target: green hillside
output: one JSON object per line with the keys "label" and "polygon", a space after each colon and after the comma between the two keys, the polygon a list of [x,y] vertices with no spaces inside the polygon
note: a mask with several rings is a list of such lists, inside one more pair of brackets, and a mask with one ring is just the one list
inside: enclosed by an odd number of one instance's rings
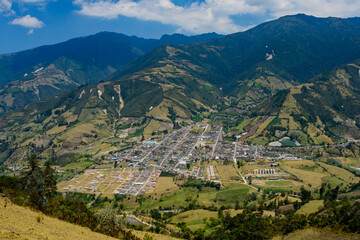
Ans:
{"label": "green hillside", "polygon": [[40,100],[44,100],[66,90],[74,89],[82,85],[93,84],[106,79],[119,68],[133,61],[137,58],[164,44],[185,44],[212,39],[220,38],[223,36],[213,33],[191,36],[187,36],[179,34],[169,35],[165,35],[160,39],[146,39],[109,32],[102,32],[91,36],[72,39],[68,41],[53,45],[43,46],[37,48],[15,53],[0,55],[0,114],[22,107],[32,102]]}
{"label": "green hillside", "polygon": [[329,71],[316,77],[308,83],[300,85],[279,93],[270,100],[263,103],[263,104],[253,112],[263,116],[272,115],[277,116],[278,121],[266,129],[288,130],[295,136],[301,138],[302,133],[307,137],[311,138],[315,144],[330,143],[341,138],[354,139],[359,138],[359,124],[358,126],[360,108],[359,95],[360,80],[359,69],[360,71],[359,61],[339,67]]}
{"label": "green hillside", "polygon": [[129,76],[145,69],[158,68],[170,65],[188,72],[193,76],[215,85],[227,95],[236,96],[242,105],[257,102],[275,94],[280,90],[290,88],[292,85],[305,82],[316,75],[335,66],[353,61],[360,56],[360,26],[350,19],[330,18],[317,18],[300,14],[293,16],[288,16],[262,24],[247,31],[233,34],[223,38],[186,45],[166,47],[159,48],[121,69],[113,75],[112,80],[124,76]]}

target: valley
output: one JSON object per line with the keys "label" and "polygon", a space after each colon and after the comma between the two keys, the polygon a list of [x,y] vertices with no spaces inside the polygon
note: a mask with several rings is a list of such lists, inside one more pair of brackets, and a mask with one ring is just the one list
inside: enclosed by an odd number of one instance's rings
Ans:
{"label": "valley", "polygon": [[[62,234],[64,239],[79,238],[91,239],[91,231],[96,232],[93,238],[144,239],[188,239],[195,240],[228,239],[296,239],[296,234],[307,239],[327,236],[331,239],[359,239],[360,229],[360,27],[358,18],[319,18],[303,14],[280,17],[239,33],[220,35],[213,33],[189,36],[178,34],[164,36],[157,40],[106,32],[11,54],[0,55],[0,214],[5,217],[7,212],[18,216],[22,212],[27,213],[21,225],[16,225],[14,215],[7,218],[11,223],[0,220],[0,237],[52,238],[54,234]],[[48,221],[59,227],[59,231],[48,228]],[[73,235],[66,231],[76,225]]]}

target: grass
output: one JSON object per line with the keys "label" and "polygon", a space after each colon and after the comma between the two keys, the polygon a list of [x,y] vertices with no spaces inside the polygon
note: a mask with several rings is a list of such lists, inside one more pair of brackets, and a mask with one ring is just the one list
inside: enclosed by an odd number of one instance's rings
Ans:
{"label": "grass", "polygon": [[324,204],[323,200],[313,200],[308,203],[307,203],[300,208],[296,213],[298,214],[302,214],[309,215],[309,214],[317,212],[320,208],[324,206]]}
{"label": "grass", "polygon": [[280,118],[277,118],[273,119],[269,125],[269,126],[273,126],[281,124],[282,120]]}
{"label": "grass", "polygon": [[318,163],[322,166],[330,173],[344,181],[348,183],[358,183],[360,180],[360,178],[355,176],[354,174],[344,169],[334,166],[323,163]]}
{"label": "grass", "polygon": [[262,145],[262,146],[266,145],[269,141],[266,137],[257,137],[253,139],[252,138],[251,144],[256,145]]}
{"label": "grass", "polygon": [[240,181],[241,179],[239,175],[237,173],[232,163],[228,165],[216,165],[215,168],[217,171],[220,177],[222,182],[236,181]]}
{"label": "grass", "polygon": [[250,119],[246,119],[241,122],[236,128],[236,129],[241,131],[242,129],[243,131],[243,127],[244,128],[251,123],[253,119],[251,117]]}
{"label": "grass", "polygon": [[307,130],[307,132],[314,142],[316,144],[321,144],[326,143],[324,144],[330,143],[328,144],[333,144],[333,141],[327,136],[321,133],[323,132],[312,124],[309,124]]}
{"label": "grass", "polygon": [[279,116],[279,118],[285,118],[289,119],[291,114],[293,113],[298,114],[300,113],[300,111],[298,107],[298,104],[296,100],[292,94],[288,94],[284,102],[283,106],[280,111]]}
{"label": "grass", "polygon": [[137,137],[142,135],[144,129],[140,128],[142,129],[137,129],[134,133],[130,133],[125,139],[127,140],[133,138],[133,137]]}
{"label": "grass", "polygon": [[244,184],[234,183],[226,183],[224,187],[220,190],[216,190],[215,188],[203,187],[201,192],[197,188],[187,187],[183,187],[176,191],[167,193],[162,193],[150,192],[144,195],[144,200],[141,205],[139,210],[146,210],[170,207],[176,208],[183,207],[189,205],[191,201],[195,201],[201,205],[209,206],[213,205],[219,207],[223,205],[235,205],[236,200],[240,202],[245,199],[247,194],[250,190],[250,188]]}
{"label": "grass", "polygon": [[185,222],[188,227],[192,230],[195,230],[201,228],[206,225],[205,224],[204,219],[205,218],[209,219],[211,217],[216,218],[218,217],[218,213],[216,211],[212,211],[200,209],[196,210],[192,210],[178,214],[170,219],[175,223]]}
{"label": "grass", "polygon": [[358,158],[354,157],[348,157],[350,158],[342,157],[338,157],[335,159],[343,165],[349,167],[359,168],[360,166],[360,162]]}
{"label": "grass", "polygon": [[296,191],[300,190],[300,189],[303,184],[297,181],[289,180],[285,180],[287,181],[265,181],[265,185],[261,187],[271,189],[276,189],[288,191]]}
{"label": "grass", "polygon": [[266,119],[261,125],[260,125],[256,131],[255,137],[256,136],[257,136],[261,134],[269,124],[273,122],[273,119],[271,118]]}
{"label": "grass", "polygon": [[273,238],[273,240],[305,240],[309,239],[324,240],[348,240],[359,239],[360,235],[356,234],[338,233],[332,232],[331,230],[327,229],[328,230],[312,228],[306,228],[308,229],[299,230],[289,234],[290,235],[284,236],[278,236]]}
{"label": "grass", "polygon": [[216,194],[216,199],[215,197],[216,202],[220,204],[221,205],[228,205],[235,204],[236,201],[242,202],[246,197],[250,190],[249,186],[247,186],[243,184],[230,183],[225,185],[224,190],[223,190]]}
{"label": "grass", "polygon": [[179,188],[173,181],[172,177],[159,177],[156,185],[152,192],[152,193],[163,194],[174,192],[179,190]]}
{"label": "grass", "polygon": [[149,123],[145,128],[143,132],[144,138],[146,139],[150,137],[151,137],[151,136],[153,132],[158,130],[162,125],[162,122],[161,122],[157,120],[151,119],[151,121]]}
{"label": "grass", "polygon": [[321,184],[326,181],[326,180],[329,176],[329,174],[325,172],[324,171],[321,167],[317,166],[313,161],[305,160],[303,161],[281,161],[280,163],[280,167],[284,170],[294,175],[305,183],[312,186],[312,188],[320,188]]}
{"label": "grass", "polygon": [[65,165],[67,166],[65,166],[61,168],[65,170],[76,169],[84,169],[90,166],[95,162],[93,161],[82,161],[80,162],[72,163]]}
{"label": "grass", "polygon": [[71,240],[75,239],[80,240],[102,239],[106,240],[115,239],[92,231],[89,229],[72,224],[53,218],[47,216],[24,207],[18,206],[9,202],[8,202],[4,208],[6,198],[0,198],[0,239],[27,239],[31,240],[44,239],[54,240],[56,239]]}
{"label": "grass", "polygon": [[158,234],[149,232],[145,232],[136,230],[131,230],[132,234],[133,234],[139,238],[141,239],[145,239],[145,235],[146,236],[152,237],[153,240],[174,240],[179,239],[174,237]]}
{"label": "grass", "polygon": [[300,123],[299,123],[295,121],[293,116],[290,116],[289,119],[289,129],[292,130],[297,130],[301,129],[301,127]]}

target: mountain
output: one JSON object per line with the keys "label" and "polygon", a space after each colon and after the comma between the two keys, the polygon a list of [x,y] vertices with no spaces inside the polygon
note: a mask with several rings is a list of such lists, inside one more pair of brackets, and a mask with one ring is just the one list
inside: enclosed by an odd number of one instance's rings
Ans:
{"label": "mountain", "polygon": [[[311,90],[311,86],[318,86],[318,80],[314,77],[331,68],[354,61],[360,57],[360,26],[354,23],[354,19],[319,18],[303,15],[296,15],[281,18],[258,26],[245,32],[233,34],[223,38],[184,45],[164,45],[157,48],[118,70],[103,82],[78,87],[74,90],[62,93],[45,101],[35,102],[25,107],[1,116],[0,123],[0,162],[14,164],[23,158],[28,151],[36,151],[44,158],[55,152],[58,157],[57,164],[72,161],[90,154],[97,157],[112,151],[118,151],[130,146],[133,142],[163,133],[194,121],[198,121],[216,111],[229,107],[239,109],[249,109],[264,100],[274,97],[251,114],[267,118],[270,114],[277,118],[276,122],[284,122],[281,128],[274,123],[270,125],[279,129],[271,128],[263,134],[269,134],[273,131],[297,130],[301,136],[312,135],[311,139],[302,140],[303,144],[333,143],[339,137],[356,137],[358,130],[356,125],[348,126],[352,121],[357,119],[356,104],[359,98],[357,85],[352,83],[345,88],[351,99],[334,99],[334,103],[328,103],[326,92],[337,91],[341,93],[343,82],[324,77],[322,82],[327,84]],[[349,112],[338,110],[332,105],[339,103],[349,104]],[[331,109],[314,120],[317,111],[325,111],[324,105],[336,110],[334,115]],[[333,125],[339,117],[344,123],[341,127]],[[295,95],[307,88],[311,95]],[[292,103],[299,109],[293,113],[288,108],[293,109]],[[310,98],[318,95],[322,96],[319,100]],[[310,128],[301,118],[311,123]],[[269,124],[271,119],[264,121]]]}
{"label": "mountain", "polygon": [[70,90],[82,85],[97,83],[104,79],[121,67],[159,46],[166,44],[187,44],[212,38],[219,38],[224,36],[214,33],[204,34],[196,36],[187,36],[179,34],[169,35],[164,35],[160,40],[150,39],[145,39],[112,32],[103,32],[90,36],[72,39],[68,41],[54,45],[44,46],[16,53],[0,55],[0,113],[9,111],[25,105],[33,101],[46,99],[64,90]]}
{"label": "mountain", "polygon": [[[312,138],[311,143],[319,144],[326,143],[332,143],[342,138],[351,139],[358,139],[360,135],[360,59],[351,63],[340,66],[326,72],[315,77],[307,83],[296,86],[288,90],[281,91],[268,101],[265,102],[252,112],[257,114],[255,115],[266,116],[272,115],[277,117],[278,126],[275,124],[267,129],[271,131],[270,128],[281,130],[289,130],[290,135],[299,136],[304,134]],[[286,129],[282,129],[285,125],[280,122],[288,122]]]}
{"label": "mountain", "polygon": [[[247,31],[233,34],[223,38],[186,45],[178,46],[172,46],[172,54],[170,54],[167,47],[162,47],[126,66],[113,75],[112,79],[123,77],[146,69],[173,64],[178,68],[187,69],[193,76],[213,84],[224,91],[226,95],[236,96],[246,103],[257,102],[274,94],[279,90],[286,89],[294,85],[305,82],[314,76],[330,68],[355,60],[360,56],[360,25],[356,24],[357,19],[319,18],[300,14],[293,16],[286,16],[276,20],[262,24]],[[195,69],[191,65],[196,65],[200,69]],[[167,61],[158,60],[162,58]]]}

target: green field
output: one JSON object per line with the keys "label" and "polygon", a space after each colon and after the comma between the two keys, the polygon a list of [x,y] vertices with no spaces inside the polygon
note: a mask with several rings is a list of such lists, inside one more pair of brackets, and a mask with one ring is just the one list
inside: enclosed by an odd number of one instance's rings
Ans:
{"label": "green field", "polygon": [[61,168],[65,170],[78,169],[84,169],[90,166],[95,162],[93,161],[82,161],[80,162],[72,163],[65,165],[67,166],[65,166]]}
{"label": "green field", "polygon": [[243,202],[250,190],[250,187],[243,184],[240,184],[233,183],[225,185],[224,190],[221,191],[216,194],[216,202],[220,204],[221,205],[231,205],[235,203],[236,201]]}
{"label": "green field", "polygon": [[195,230],[201,228],[205,226],[204,218],[208,219],[212,217],[217,219],[218,215],[217,211],[211,211],[199,209],[197,210],[193,210],[181,213],[171,218],[172,222],[175,223],[185,222],[187,225],[191,230]]}

